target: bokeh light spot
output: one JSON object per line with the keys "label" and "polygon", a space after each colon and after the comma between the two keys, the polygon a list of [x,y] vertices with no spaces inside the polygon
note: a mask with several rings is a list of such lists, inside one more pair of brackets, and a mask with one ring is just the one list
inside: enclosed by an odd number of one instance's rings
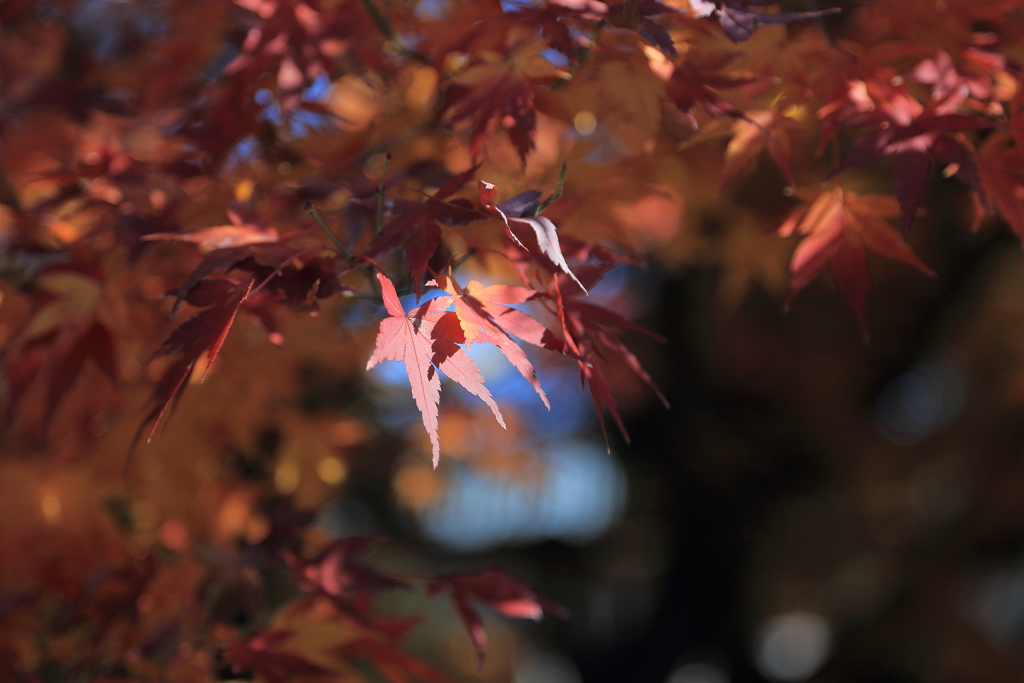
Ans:
{"label": "bokeh light spot", "polygon": [[597,129],[597,120],[595,115],[589,111],[585,110],[577,113],[573,120],[573,124],[576,130],[582,135],[590,135]]}
{"label": "bokeh light spot", "polygon": [[338,458],[334,456],[329,456],[321,459],[317,464],[316,472],[319,478],[325,483],[329,485],[336,485],[342,482],[347,476],[347,469],[342,461]]}
{"label": "bokeh light spot", "polygon": [[43,494],[41,501],[41,507],[44,518],[50,524],[56,524],[62,519],[62,505],[59,497],[52,493]]}
{"label": "bokeh light spot", "polygon": [[275,470],[274,477],[275,488],[282,494],[289,494],[295,491],[298,487],[300,475],[298,467],[294,462],[287,461],[279,464]]}
{"label": "bokeh light spot", "polygon": [[720,666],[706,662],[691,662],[675,668],[667,678],[666,683],[729,683],[729,676]]}
{"label": "bokeh light spot", "polygon": [[755,659],[758,670],[768,678],[783,681],[800,681],[809,678],[824,664],[831,650],[831,627],[823,617],[813,613],[795,612],[774,617],[762,625],[755,649]]}

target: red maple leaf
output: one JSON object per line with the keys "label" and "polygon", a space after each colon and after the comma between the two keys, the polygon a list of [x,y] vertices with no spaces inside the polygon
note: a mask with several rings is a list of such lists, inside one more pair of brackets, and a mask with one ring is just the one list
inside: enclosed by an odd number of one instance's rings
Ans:
{"label": "red maple leaf", "polygon": [[608,6],[598,0],[551,0],[540,5],[531,7],[519,7],[515,12],[508,15],[510,19],[518,19],[521,26],[527,26],[535,30],[538,26],[550,47],[566,56],[572,63],[577,63],[582,42],[574,38],[570,25],[581,35],[585,35],[597,21],[603,19],[608,12]]}
{"label": "red maple leaf", "polygon": [[790,264],[791,280],[787,307],[797,292],[814,279],[826,263],[830,265],[838,287],[853,312],[865,341],[869,338],[866,316],[867,297],[870,287],[867,248],[891,260],[907,263],[931,278],[936,275],[885,220],[899,215],[899,207],[892,197],[885,195],[860,196],[837,187],[820,193],[809,205],[797,210],[779,227],[778,234],[784,236],[799,234],[806,236],[795,250]]}
{"label": "red maple leaf", "polygon": [[510,306],[528,301],[537,292],[520,286],[498,284],[484,287],[479,281],[470,281],[464,289],[454,278],[438,275],[437,285],[452,295],[456,313],[465,336],[467,349],[476,341],[495,345],[509,361],[534,388],[546,407],[550,410],[550,404],[536,376],[535,369],[523,349],[512,339],[511,335],[542,347],[561,352],[564,348],[563,342],[542,324],[522,311]]}
{"label": "red maple leaf", "polygon": [[307,249],[298,252],[282,243],[257,243],[212,250],[201,259],[192,273],[178,290],[172,314],[193,289],[206,278],[235,269],[247,272],[258,284],[263,297],[272,299],[292,308],[311,308],[316,311],[315,300],[325,298],[342,291],[351,291],[351,288],[339,282],[338,260],[334,257],[315,256],[309,259]]}
{"label": "red maple leaf", "polygon": [[[989,136],[980,147],[978,153],[979,174],[988,194],[1015,235],[1024,243],[1024,156],[1021,155],[1019,141],[1015,146],[1013,137],[1008,132],[998,132]],[[980,221],[983,211],[979,210],[976,223]]]}
{"label": "red maple leaf", "polygon": [[742,53],[722,50],[708,51],[691,48],[676,67],[666,85],[666,95],[689,120],[695,129],[699,126],[693,110],[699,106],[712,116],[726,116],[743,119],[748,118],[744,112],[720,96],[718,90],[735,88],[759,81],[760,77],[726,75],[718,72]]}
{"label": "red maple leaf", "polygon": [[70,270],[52,270],[36,278],[36,294],[44,303],[22,331],[9,345],[5,353],[5,363],[10,400],[8,404],[8,420],[13,415],[20,402],[41,372],[45,372],[45,398],[43,424],[49,423],[62,399],[73,386],[89,359],[116,385],[117,373],[114,343],[109,327],[110,323],[103,319],[101,303],[103,285],[93,277]]}
{"label": "red maple leaf", "polygon": [[717,190],[719,195],[736,175],[750,164],[753,160],[765,147],[792,187],[797,186],[792,173],[792,150],[786,122],[792,121],[777,111],[763,110],[750,113],[744,120],[735,122],[735,132],[726,149],[723,167]]}
{"label": "red maple leaf", "polygon": [[478,653],[478,667],[483,667],[487,643],[487,635],[480,615],[474,603],[484,604],[508,617],[540,621],[545,612],[564,618],[568,611],[559,605],[540,598],[532,589],[497,569],[490,569],[483,572],[472,574],[458,574],[436,577],[427,584],[428,596],[446,592],[452,599],[456,609],[470,636]]}
{"label": "red maple leaf", "polygon": [[472,178],[479,166],[475,166],[452,177],[422,203],[412,203],[400,210],[398,216],[386,224],[368,248],[366,256],[375,257],[401,244],[404,249],[408,268],[418,299],[422,293],[423,280],[430,260],[442,245],[441,224],[464,224],[481,217],[479,211],[466,200],[445,201]]}
{"label": "red maple leaf", "polygon": [[[577,356],[580,370],[581,384],[585,381],[590,391],[607,446],[610,452],[610,442],[604,419],[604,409],[610,414],[627,442],[629,437],[614,400],[608,380],[603,369],[605,351],[610,351],[623,361],[655,394],[667,409],[668,403],[638,359],[611,330],[615,327],[641,333],[663,343],[665,339],[652,331],[605,308],[566,296],[561,285],[556,282],[554,295],[557,301],[567,345]],[[567,292],[572,293],[571,287],[563,287]]]}
{"label": "red maple leaf", "polygon": [[937,50],[934,57],[923,60],[912,70],[911,76],[916,82],[932,85],[932,100],[941,100],[951,96],[957,96],[967,104],[982,108],[986,107],[984,103],[992,98],[995,90],[993,80],[996,75],[1005,70],[1007,60],[1003,55],[976,47],[967,47],[958,55],[959,59],[956,63],[952,56],[944,50]]}
{"label": "red maple leaf", "polygon": [[851,83],[850,101],[860,101],[859,108],[866,109],[842,118],[845,125],[869,127],[869,131],[857,139],[840,165],[830,176],[877,161],[892,155],[894,192],[903,212],[903,234],[908,234],[926,189],[933,161],[973,189],[986,202],[973,151],[968,143],[953,133],[989,128],[992,123],[975,115],[953,113],[966,94],[956,90],[925,107],[908,95],[904,88],[878,79]]}
{"label": "red maple leaf", "polygon": [[457,315],[447,310],[452,304],[451,297],[446,296],[433,299],[407,312],[403,308],[393,284],[385,275],[378,273],[377,277],[381,285],[384,305],[391,317],[381,321],[375,349],[366,366],[368,370],[384,360],[404,361],[413,396],[432,444],[433,465],[438,466],[440,451],[438,436],[438,406],[441,388],[438,370],[479,398],[489,407],[500,425],[505,428],[504,419],[486,387],[478,369],[462,346],[466,340]]}
{"label": "red maple leaf", "polygon": [[306,677],[339,676],[337,672],[318,665],[301,656],[278,649],[279,645],[291,637],[292,632],[280,630],[269,630],[260,633],[244,641],[236,641],[228,646],[226,653],[233,672],[237,674],[246,671],[253,671],[269,683],[284,683],[296,677]]}
{"label": "red maple leaf", "polygon": [[[563,332],[564,342],[534,320],[533,323],[545,332],[541,346],[573,356],[580,368],[581,383],[588,384],[609,450],[610,444],[604,420],[604,409],[609,411],[627,442],[628,436],[612,395],[611,388],[603,369],[605,354],[608,350],[619,358],[646,384],[650,387],[666,407],[667,402],[637,358],[618,338],[611,330],[616,327],[638,332],[664,342],[661,336],[603,307],[576,299],[598,283],[614,266],[625,263],[637,263],[635,259],[592,244],[570,238],[565,240],[568,254],[584,264],[575,267],[575,275],[557,274],[545,291],[534,292],[530,300],[555,303],[549,310],[559,319]],[[510,257],[524,281],[528,281],[526,265],[516,260],[517,253],[511,253]],[[530,338],[521,335],[499,319],[505,329],[516,336],[536,345],[536,330]]]}
{"label": "red maple leaf", "polygon": [[567,75],[539,53],[545,46],[539,43],[514,48],[501,60],[475,64],[449,81],[448,97],[450,108],[448,122],[453,125],[465,121],[473,121],[470,137],[470,150],[475,159],[478,155],[489,125],[497,117],[523,162],[534,147],[534,137],[537,119],[534,101],[534,84],[540,85]]}
{"label": "red maple leaf", "polygon": [[428,683],[451,683],[453,681],[414,656],[402,650],[392,641],[362,636],[334,649],[334,653],[345,659],[364,659],[374,666],[389,683],[411,683],[415,680],[424,681]]}
{"label": "red maple leaf", "polygon": [[227,212],[232,223],[202,229],[189,233],[169,233],[163,232],[149,233],[140,237],[144,241],[164,240],[188,242],[198,245],[203,252],[262,243],[271,243],[279,241],[279,234],[274,228],[265,224],[253,210],[236,202],[228,207]]}
{"label": "red maple leaf", "polygon": [[159,381],[150,400],[152,407],[144,420],[140,430],[149,422],[154,422],[147,438],[152,438],[160,419],[174,399],[179,396],[201,355],[205,352],[207,361],[203,379],[208,374],[241,305],[252,287],[252,281],[242,284],[220,278],[203,281],[191,289],[184,299],[194,306],[206,308],[187,320],[174,330],[151,357],[148,363],[161,356],[180,356],[167,369]]}
{"label": "red maple leaf", "polygon": [[296,585],[305,592],[326,597],[336,601],[345,599],[351,594],[410,587],[407,583],[384,574],[352,558],[364,552],[381,539],[372,537],[350,537],[336,540],[312,558],[293,560],[293,577]]}
{"label": "red maple leaf", "polygon": [[[237,4],[257,14],[262,21],[249,30],[241,47],[241,51],[224,69],[224,74],[230,76],[244,71],[253,82],[269,70],[275,72],[279,91],[293,95],[285,107],[297,106],[300,101],[298,92],[321,74],[329,74],[338,58],[378,35],[368,15],[351,4],[322,11],[317,0],[236,0]],[[376,66],[387,66],[377,50],[372,49],[361,50],[360,57]]]}

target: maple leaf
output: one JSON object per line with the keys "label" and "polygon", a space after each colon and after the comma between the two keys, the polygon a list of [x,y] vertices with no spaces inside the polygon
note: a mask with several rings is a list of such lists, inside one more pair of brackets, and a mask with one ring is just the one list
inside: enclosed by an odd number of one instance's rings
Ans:
{"label": "maple leaf", "polygon": [[[932,99],[938,101],[953,97],[965,101],[969,96],[981,101],[988,100],[994,93],[993,77],[1005,69],[1006,61],[1004,56],[974,47],[968,47],[961,52],[962,64],[956,64],[950,54],[943,50],[938,50],[933,58],[923,60],[911,71],[911,76],[916,82],[932,85]],[[976,102],[977,106],[982,107],[981,102]]]}
{"label": "maple leaf", "polygon": [[[978,150],[978,166],[981,179],[986,191],[1015,235],[1024,243],[1024,174],[1024,158],[1021,154],[1019,142],[1014,146],[1014,139],[1009,132],[998,132],[989,136]],[[978,211],[977,224],[983,211]]]}
{"label": "maple leaf", "polygon": [[760,151],[765,148],[783,173],[790,186],[796,187],[792,172],[792,151],[788,132],[785,127],[784,116],[776,111],[753,111],[743,120],[735,122],[735,132],[726,149],[723,167],[717,191],[719,195],[736,175],[750,164]]}
{"label": "maple leaf", "polygon": [[545,612],[561,617],[567,616],[567,611],[564,607],[540,598],[532,589],[497,569],[471,574],[456,574],[437,577],[429,581],[426,586],[428,595],[446,593],[451,597],[457,612],[468,632],[478,653],[478,668],[482,669],[487,648],[487,635],[480,615],[474,603],[481,603],[508,617],[540,621]]}
{"label": "maple leaf", "polygon": [[236,203],[228,208],[228,214],[232,224],[211,227],[184,234],[159,232],[146,234],[140,238],[144,241],[164,240],[188,242],[198,245],[203,252],[262,243],[271,243],[279,241],[279,234],[275,229],[264,224],[254,212],[243,205]]}
{"label": "maple leaf", "polygon": [[408,268],[418,301],[422,293],[423,280],[430,260],[442,246],[442,234],[440,224],[463,224],[480,218],[479,211],[465,200],[445,201],[473,177],[479,166],[475,165],[469,169],[452,177],[422,203],[413,204],[384,226],[380,234],[376,237],[367,250],[366,256],[375,257],[403,243]]}
{"label": "maple leaf", "polygon": [[436,284],[451,295],[455,306],[455,311],[465,336],[467,349],[476,341],[495,345],[509,361],[534,388],[546,407],[550,410],[550,404],[536,376],[535,370],[524,351],[509,335],[514,335],[531,343],[553,350],[561,350],[563,345],[546,327],[525,313],[510,306],[528,301],[536,292],[524,287],[501,284],[486,286],[477,281],[470,281],[464,290],[454,278],[439,275]]}
{"label": "maple leaf", "polygon": [[[532,300],[546,299],[555,302],[557,316],[562,326],[564,341],[547,331],[547,341],[539,345],[568,354],[578,362],[581,374],[581,383],[588,384],[609,451],[610,444],[604,420],[604,409],[608,410],[628,442],[628,435],[622,422],[612,395],[610,386],[602,368],[603,360],[602,349],[607,349],[620,358],[658,397],[666,407],[668,403],[639,361],[611,331],[613,327],[639,332],[661,342],[665,341],[663,337],[603,307],[575,299],[599,282],[615,265],[637,262],[634,258],[613,252],[602,247],[570,238],[566,240],[567,251],[584,264],[575,268],[577,275],[558,274],[545,291],[533,293]],[[509,255],[526,283],[525,267],[515,260],[516,253]],[[536,332],[529,339],[518,334],[508,325],[502,322],[507,331],[535,344]],[[551,340],[557,340],[557,345],[552,345]]]}
{"label": "maple leaf", "polygon": [[[550,220],[542,216],[530,217],[510,217],[498,206],[492,205],[497,193],[497,187],[493,184],[480,179],[479,184],[480,203],[486,210],[499,215],[505,225],[507,236],[522,249],[535,254],[539,249],[542,259],[538,261],[544,264],[544,258],[553,265],[552,272],[559,271],[569,276],[585,293],[586,289],[575,276],[569,267],[561,250],[556,227]],[[532,250],[523,242],[527,235],[518,235],[512,226],[528,226],[532,231],[531,247],[535,239],[536,249]]]}
{"label": "maple leaf", "polygon": [[438,437],[438,406],[441,388],[438,370],[479,398],[490,408],[496,420],[504,428],[504,419],[486,387],[478,369],[464,349],[458,345],[466,342],[457,314],[446,310],[452,305],[451,297],[445,296],[430,300],[406,313],[402,306],[392,282],[381,272],[376,275],[381,285],[384,305],[391,317],[382,320],[374,351],[366,365],[367,371],[383,360],[404,361],[413,396],[432,445],[433,464],[436,469],[439,462],[440,448]]}
{"label": "maple leaf", "polygon": [[402,626],[371,618],[369,595],[378,591],[411,588],[408,583],[380,572],[354,558],[381,539],[377,537],[349,537],[334,541],[311,558],[307,558],[286,549],[283,554],[286,563],[292,570],[292,577],[295,585],[312,599],[324,599],[330,603],[351,623],[384,635],[391,635],[390,630]]}
{"label": "maple leaf", "polygon": [[609,383],[602,368],[603,362],[602,348],[609,350],[620,358],[655,394],[665,407],[669,407],[668,402],[637,358],[610,329],[616,327],[640,333],[662,343],[666,341],[662,336],[605,308],[589,303],[565,297],[558,286],[556,293],[567,345],[577,354],[580,371],[581,383],[585,380],[592,397],[609,453],[610,442],[604,419],[604,409],[608,411],[627,443],[629,437],[614,400]]}
{"label": "maple leaf", "polygon": [[292,636],[292,632],[281,630],[269,630],[259,633],[244,641],[233,642],[228,647],[226,653],[233,672],[237,674],[247,671],[253,671],[270,683],[285,683],[297,676],[304,677],[339,676],[337,672],[314,663],[303,657],[276,648]]}
{"label": "maple leaf", "polygon": [[713,116],[726,116],[747,120],[747,115],[741,110],[721,97],[716,91],[722,89],[731,89],[759,81],[760,77],[723,75],[717,72],[739,56],[740,52],[721,50],[710,51],[691,48],[674,70],[671,77],[666,84],[666,95],[689,120],[695,129],[699,126],[693,110],[699,106]]}
{"label": "maple leaf", "polygon": [[206,367],[203,378],[207,375],[233,323],[238,310],[252,287],[252,280],[242,285],[226,279],[203,280],[202,285],[193,288],[185,300],[197,306],[208,306],[174,330],[151,357],[148,363],[161,356],[180,356],[167,369],[157,384],[150,400],[152,407],[141,425],[140,430],[152,420],[152,426],[147,438],[151,439],[161,418],[171,403],[179,396],[201,355],[206,354]]}
{"label": "maple leaf", "polygon": [[489,123],[498,116],[523,164],[534,147],[534,137],[537,121],[534,100],[534,83],[544,83],[566,75],[540,54],[544,46],[541,42],[514,50],[503,59],[496,58],[473,66],[449,80],[449,97],[451,109],[448,119],[450,125],[469,120],[473,121],[470,137],[470,151],[474,158],[478,157]]}
{"label": "maple leaf", "polygon": [[570,26],[581,33],[591,30],[596,22],[608,15],[609,9],[607,5],[599,0],[550,0],[544,4],[534,7],[519,7],[511,16],[519,19],[521,25],[534,29],[538,27],[550,47],[564,55],[573,63],[577,63],[581,44],[573,38]]}
{"label": "maple leaf", "polygon": [[292,562],[293,578],[300,590],[316,595],[324,596],[348,609],[345,599],[354,594],[409,587],[407,583],[384,574],[351,558],[364,552],[381,539],[372,537],[353,537],[336,540],[310,559],[296,559]]}
{"label": "maple leaf", "polygon": [[281,243],[257,243],[214,250],[205,255],[177,292],[172,314],[176,311],[181,302],[187,299],[191,290],[206,278],[235,269],[246,271],[261,284],[263,294],[293,308],[315,308],[315,300],[311,304],[310,299],[322,299],[342,291],[352,291],[352,288],[339,282],[336,258],[314,257],[301,264],[300,253]]}
{"label": "maple leaf", "polygon": [[319,309],[317,300],[329,297],[339,292],[353,292],[353,288],[340,282],[337,256],[314,256],[303,263],[300,257],[315,249],[306,249],[298,252],[279,242],[264,243],[258,242],[213,250],[205,255],[175,294],[175,301],[171,310],[172,316],[184,300],[199,306],[211,305],[217,301],[202,299],[201,304],[196,302],[193,292],[214,275],[236,269],[248,272],[257,284],[242,306],[267,333],[268,340],[279,347],[284,342],[274,313],[267,304],[276,302],[297,310],[316,315]]}
{"label": "maple leaf", "polygon": [[[236,4],[258,15],[263,21],[249,30],[241,47],[241,52],[223,68],[224,74],[230,76],[244,71],[253,76],[271,71],[276,72],[277,85],[282,92],[295,93],[313,81],[318,75],[329,73],[333,59],[350,49],[346,42],[359,37],[374,36],[375,32],[368,16],[350,6],[326,12],[317,10],[318,3],[313,0],[306,2],[291,0],[236,0]],[[363,57],[368,57],[374,53],[368,52]]]}
{"label": "maple leaf", "polygon": [[830,265],[837,285],[854,315],[865,341],[870,338],[866,318],[867,297],[870,287],[867,253],[868,249],[889,259],[910,265],[929,277],[934,277],[936,273],[926,266],[886,220],[900,215],[899,206],[893,198],[885,195],[860,196],[837,187],[820,193],[809,205],[794,212],[778,229],[779,236],[806,235],[794,251],[790,265],[791,279],[787,307],[797,292],[814,279],[826,263]]}
{"label": "maple leaf", "polygon": [[412,655],[402,650],[391,641],[361,636],[334,649],[337,655],[346,659],[364,659],[373,665],[389,683],[411,683],[414,679],[430,683],[453,683],[452,680]]}
{"label": "maple leaf", "polygon": [[608,6],[599,0],[551,0],[547,2],[530,4],[526,3],[504,4],[488,2],[468,3],[459,6],[442,19],[428,23],[429,30],[423,31],[421,49],[439,61],[452,54],[472,54],[487,51],[500,52],[509,44],[520,41],[522,35],[541,35],[549,47],[565,56],[570,63],[577,64],[589,43],[584,37],[592,33],[598,23],[608,15]]}
{"label": "maple leaf", "polygon": [[987,202],[980,179],[973,151],[968,143],[953,133],[991,128],[992,123],[974,115],[953,113],[964,94],[955,91],[925,107],[909,96],[901,86],[882,85],[872,80],[851,84],[851,92],[863,88],[874,103],[865,103],[867,110],[854,113],[842,119],[846,125],[870,127],[869,131],[856,140],[838,168],[828,177],[832,177],[844,171],[866,165],[892,155],[894,192],[903,210],[903,234],[908,234],[925,192],[934,160],[949,175],[955,176],[978,194],[983,203]]}
{"label": "maple leaf", "polygon": [[12,417],[21,400],[40,372],[46,367],[46,386],[43,425],[49,423],[61,401],[75,383],[87,361],[91,360],[116,387],[117,382],[116,353],[108,322],[104,321],[99,308],[103,288],[99,281],[82,273],[61,270],[44,273],[35,280],[37,292],[48,299],[20,333],[9,345],[5,353],[10,399],[8,406],[8,420]]}

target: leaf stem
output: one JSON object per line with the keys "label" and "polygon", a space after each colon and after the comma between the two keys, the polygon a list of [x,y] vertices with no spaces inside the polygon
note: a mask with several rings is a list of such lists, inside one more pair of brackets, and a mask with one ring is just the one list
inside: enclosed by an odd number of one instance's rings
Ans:
{"label": "leaf stem", "polygon": [[452,263],[450,263],[450,268],[454,270],[461,266],[471,258],[476,255],[477,251],[476,248],[469,248],[466,253]]}
{"label": "leaf stem", "polygon": [[255,287],[250,290],[247,296],[251,296],[262,290],[274,277],[279,275],[283,272],[283,268],[292,260],[321,249],[328,249],[323,246],[316,246],[304,249],[291,255],[277,266],[273,272],[269,275]]}
{"label": "leaf stem", "polygon": [[536,207],[533,215],[538,216],[552,204],[562,197],[567,171],[567,161],[565,161],[562,166],[559,179],[553,192],[546,200]]}
{"label": "leaf stem", "polygon": [[404,190],[422,195],[424,197],[448,206],[462,210],[469,210],[477,212],[482,216],[488,218],[492,217],[492,215],[476,207],[469,207],[458,205],[446,200],[439,199],[435,196],[428,193],[421,189],[416,188],[404,185],[396,185],[391,185],[391,189]]}
{"label": "leaf stem", "polygon": [[394,41],[394,36],[389,23],[385,17],[381,14],[373,2],[373,0],[363,0],[364,5],[374,23],[383,35],[389,40]]}
{"label": "leaf stem", "polygon": [[354,257],[350,250],[340,240],[327,226],[310,200],[307,200],[304,208],[307,214],[311,215],[323,231],[344,256],[349,264],[353,261]]}

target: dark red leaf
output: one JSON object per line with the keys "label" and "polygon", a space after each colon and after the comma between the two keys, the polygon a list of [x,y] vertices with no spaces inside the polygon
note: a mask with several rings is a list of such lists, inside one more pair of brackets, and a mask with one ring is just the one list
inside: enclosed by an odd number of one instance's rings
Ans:
{"label": "dark red leaf", "polygon": [[927,186],[933,159],[947,168],[955,162],[954,175],[977,191],[985,202],[973,152],[965,141],[956,137],[952,133],[989,128],[992,122],[974,115],[944,113],[957,102],[946,100],[931,103],[927,109],[908,96],[902,87],[867,82],[864,87],[876,103],[872,108],[846,116],[843,120],[847,125],[872,127],[869,131],[856,140],[837,170],[830,177],[847,170],[859,167],[893,155],[894,190],[903,210],[903,231],[908,233]]}
{"label": "dark red leaf", "polygon": [[693,110],[699,106],[712,116],[728,116],[745,120],[749,120],[744,112],[720,96],[718,90],[735,88],[761,80],[757,77],[724,75],[717,72],[736,58],[741,53],[730,51],[707,51],[691,48],[686,54],[681,63],[677,65],[666,85],[666,95],[682,113],[687,116],[694,128],[699,125]]}
{"label": "dark red leaf", "polygon": [[473,119],[470,147],[474,159],[478,156],[489,123],[496,117],[507,117],[512,125],[505,127],[510,139],[524,164],[528,153],[533,149],[536,124],[533,87],[528,80],[513,73],[507,73],[492,81],[486,81],[474,87],[458,101],[451,114],[449,121],[453,124]]}
{"label": "dark red leaf", "polygon": [[235,673],[253,671],[270,683],[285,683],[297,677],[308,676],[312,677],[339,676],[337,672],[313,663],[301,656],[278,649],[277,646],[292,636],[290,631],[264,631],[244,641],[231,643],[227,649],[227,657]]}
{"label": "dark red leaf", "polygon": [[72,387],[88,359],[92,359],[97,366],[109,379],[112,384],[117,385],[117,373],[113,338],[108,329],[98,321],[94,321],[80,336],[73,340],[67,348],[56,347],[51,353],[51,365],[48,379],[44,423],[48,423],[63,397]]}
{"label": "dark red leaf", "polygon": [[[563,292],[557,279],[553,294],[558,306],[566,344],[575,355],[581,372],[581,379],[589,388],[609,451],[610,443],[604,419],[604,412],[606,408],[625,439],[630,439],[619,414],[607,379],[603,371],[604,359],[601,348],[610,350],[622,359],[654,392],[667,408],[668,402],[635,357],[610,331],[609,327],[617,327],[642,333],[659,341],[665,341],[661,336],[605,308],[571,298]],[[599,267],[606,269],[607,265]]]}
{"label": "dark red leaf", "polygon": [[335,653],[345,659],[362,659],[368,662],[390,683],[413,683],[413,681],[423,681],[429,683],[453,683],[453,681],[416,657],[402,650],[392,642],[371,638],[357,638],[335,649]]}
{"label": "dark red leaf", "polygon": [[363,553],[381,539],[372,537],[360,538],[337,539],[312,558],[296,560],[293,570],[293,575],[296,585],[305,592],[322,595],[331,598],[344,598],[356,593],[363,593],[409,587],[408,583],[384,574],[352,558]]}
{"label": "dark red leaf", "polygon": [[533,590],[497,569],[491,569],[480,573],[448,575],[435,578],[427,583],[428,594],[447,593],[452,599],[458,613],[473,641],[478,653],[478,666],[482,668],[486,651],[487,637],[480,616],[473,603],[481,603],[508,617],[539,621],[545,612],[562,617],[567,615],[565,608],[540,598]]}
{"label": "dark red leaf", "polygon": [[207,362],[204,378],[208,373],[233,322],[239,308],[252,286],[250,282],[245,285],[238,285],[232,289],[225,290],[223,300],[198,313],[174,330],[151,357],[151,361],[160,356],[181,355],[166,371],[158,382],[150,401],[152,408],[143,421],[143,425],[153,422],[148,438],[152,438],[160,419],[181,391],[185,382],[190,376],[199,357],[206,352]]}
{"label": "dark red leaf", "polygon": [[411,278],[418,300],[422,293],[424,277],[431,260],[443,247],[440,223],[451,224],[464,224],[481,217],[477,209],[468,204],[464,205],[444,201],[470,181],[479,166],[475,166],[452,177],[422,204],[412,204],[386,225],[367,250],[366,255],[374,258],[402,244]]}

